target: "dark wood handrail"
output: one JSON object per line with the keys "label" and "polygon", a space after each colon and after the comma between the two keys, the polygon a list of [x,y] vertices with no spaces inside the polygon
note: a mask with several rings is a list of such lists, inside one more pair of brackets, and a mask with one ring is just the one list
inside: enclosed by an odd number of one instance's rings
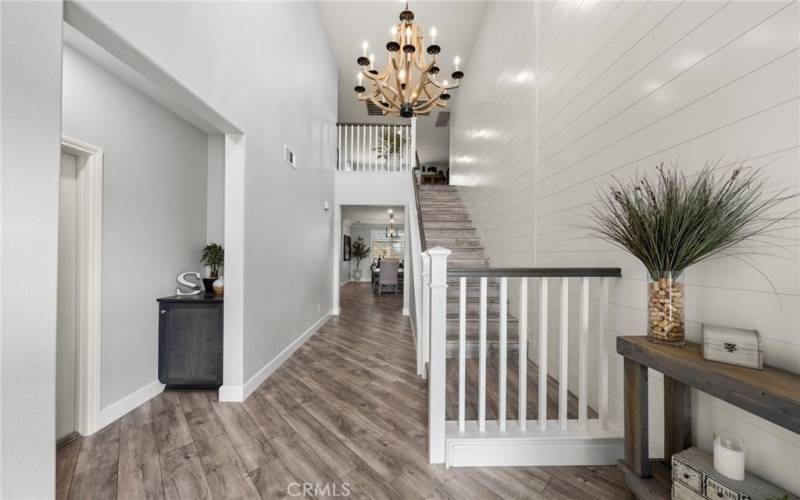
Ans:
{"label": "dark wood handrail", "polygon": [[[416,211],[418,225],[418,229],[420,234],[421,250],[423,252],[427,250],[427,245],[425,235],[423,222],[421,214],[420,205],[418,184],[416,176],[415,169],[412,169],[411,174],[414,187]],[[419,155],[417,151],[415,151],[416,170],[420,167]]]}
{"label": "dark wood handrail", "polygon": [[586,277],[621,277],[621,268],[590,267],[540,268],[513,268],[487,267],[485,268],[448,268],[447,273],[449,277],[507,277],[511,278],[532,277],[565,277],[569,278]]}

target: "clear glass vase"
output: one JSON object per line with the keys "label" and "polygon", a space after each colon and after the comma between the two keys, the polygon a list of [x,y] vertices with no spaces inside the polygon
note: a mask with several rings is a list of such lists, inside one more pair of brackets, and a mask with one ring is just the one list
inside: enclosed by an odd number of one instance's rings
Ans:
{"label": "clear glass vase", "polygon": [[647,336],[649,340],[672,345],[683,345],[685,341],[685,330],[684,285],[671,271],[662,272],[659,279],[650,278],[648,285],[648,327]]}

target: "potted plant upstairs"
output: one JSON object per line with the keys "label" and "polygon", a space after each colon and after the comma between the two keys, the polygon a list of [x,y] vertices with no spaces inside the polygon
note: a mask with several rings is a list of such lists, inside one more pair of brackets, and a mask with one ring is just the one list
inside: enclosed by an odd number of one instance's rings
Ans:
{"label": "potted plant upstairs", "polygon": [[794,196],[784,190],[767,195],[759,170],[747,168],[722,169],[716,164],[708,164],[690,178],[674,168],[665,169],[662,163],[654,175],[616,182],[609,192],[601,193],[598,201],[591,209],[592,223],[587,227],[592,233],[629,252],[643,263],[648,273],[648,340],[681,346],[685,340],[685,291],[682,272],[690,266],[717,256],[733,256],[746,263],[754,265],[741,256],[751,253],[738,244],[753,238],[782,228],[792,214],[776,214],[771,209]]}
{"label": "potted plant upstairs", "polygon": [[215,294],[222,295],[223,291],[223,284],[220,272],[224,265],[224,250],[223,246],[217,243],[210,243],[203,248],[200,262],[209,268],[209,273],[208,278],[203,279],[204,288],[207,294]]}
{"label": "potted plant upstairs", "polygon": [[370,247],[367,247],[363,237],[358,237],[356,241],[352,245],[351,257],[355,259],[356,265],[355,269],[353,273],[353,277],[356,282],[360,282],[362,276],[362,272],[360,268],[360,262],[368,257],[370,253]]}

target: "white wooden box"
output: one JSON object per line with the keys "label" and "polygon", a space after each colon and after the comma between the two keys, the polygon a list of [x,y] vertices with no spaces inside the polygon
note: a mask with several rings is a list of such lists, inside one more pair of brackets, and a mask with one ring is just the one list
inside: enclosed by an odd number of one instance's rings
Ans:
{"label": "white wooden box", "polygon": [[703,342],[702,347],[703,357],[707,360],[757,369],[763,369],[763,351],[761,338],[759,332],[755,330],[747,330],[704,324],[702,326]]}
{"label": "white wooden box", "polygon": [[713,459],[711,455],[693,447],[672,456],[672,500],[755,500],[778,499],[798,500],[796,497],[750,474],[746,474],[744,481],[735,481],[719,474],[713,467]]}

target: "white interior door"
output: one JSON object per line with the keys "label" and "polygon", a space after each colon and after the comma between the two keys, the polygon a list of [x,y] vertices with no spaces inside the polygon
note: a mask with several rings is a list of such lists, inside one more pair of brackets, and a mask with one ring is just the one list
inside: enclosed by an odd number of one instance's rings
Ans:
{"label": "white interior door", "polygon": [[56,403],[56,439],[62,439],[77,431],[77,241],[77,182],[78,160],[76,156],[62,152],[61,159],[59,199],[59,242],[57,326],[57,368]]}

